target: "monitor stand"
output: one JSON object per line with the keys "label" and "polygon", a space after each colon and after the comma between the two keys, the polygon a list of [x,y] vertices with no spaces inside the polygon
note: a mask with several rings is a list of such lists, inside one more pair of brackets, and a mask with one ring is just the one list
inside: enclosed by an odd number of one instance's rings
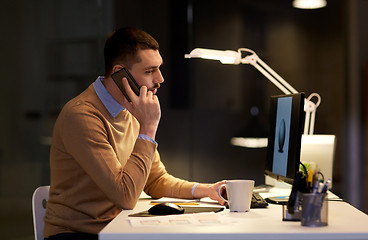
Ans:
{"label": "monitor stand", "polygon": [[[281,196],[277,196],[265,198],[265,200],[269,203],[282,205],[283,215],[282,220],[285,221],[300,221],[301,219],[301,211],[297,211],[293,214],[289,214],[287,209],[287,205],[290,194],[289,192],[289,195]],[[266,175],[265,178],[265,184],[273,185],[274,187],[281,188],[290,189],[291,191],[292,185],[284,182],[279,181]]]}

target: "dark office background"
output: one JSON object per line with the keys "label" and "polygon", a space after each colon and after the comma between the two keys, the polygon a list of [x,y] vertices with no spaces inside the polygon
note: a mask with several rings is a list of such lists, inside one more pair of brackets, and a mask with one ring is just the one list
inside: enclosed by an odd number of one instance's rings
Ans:
{"label": "dark office background", "polygon": [[316,92],[322,96],[322,102],[317,111],[315,133],[336,135],[337,143],[334,170],[334,192],[363,211],[368,212],[368,174],[367,146],[368,100],[366,96],[368,77],[368,0],[329,0],[326,8],[314,10],[300,10],[292,8],[292,0],[183,0],[179,1],[161,0],[152,1],[86,0],[4,0],[0,4],[1,58],[0,71],[1,75],[0,160],[0,227],[3,239],[29,240],[33,238],[31,196],[37,186],[49,184],[48,154],[53,124],[63,104],[83,90],[103,73],[103,45],[107,34],[115,28],[123,26],[136,26],[152,34],[160,43],[164,63],[162,70],[166,81],[159,93],[162,110],[162,118],[158,134],[159,149],[163,161],[172,174],[192,181],[211,182],[224,179],[239,178],[255,179],[257,185],[264,182],[263,169],[266,153],[266,149],[249,149],[231,146],[230,138],[252,123],[251,109],[258,109],[257,121],[266,128],[269,96],[282,93],[250,65],[233,66],[224,65],[214,61],[192,60],[184,59],[184,54],[196,47],[236,50],[241,47],[253,49],[269,65],[299,91],[309,94]]}

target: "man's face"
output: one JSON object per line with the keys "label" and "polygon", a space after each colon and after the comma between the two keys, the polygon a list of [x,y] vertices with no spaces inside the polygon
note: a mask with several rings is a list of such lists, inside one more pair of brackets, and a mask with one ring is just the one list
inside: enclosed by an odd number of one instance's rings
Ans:
{"label": "man's face", "polygon": [[151,91],[155,94],[160,86],[164,81],[163,77],[159,68],[163,63],[163,61],[159,53],[159,51],[150,49],[143,50],[138,50],[138,56],[140,57],[141,61],[133,65],[130,71],[131,74],[137,82],[139,86],[145,86]]}

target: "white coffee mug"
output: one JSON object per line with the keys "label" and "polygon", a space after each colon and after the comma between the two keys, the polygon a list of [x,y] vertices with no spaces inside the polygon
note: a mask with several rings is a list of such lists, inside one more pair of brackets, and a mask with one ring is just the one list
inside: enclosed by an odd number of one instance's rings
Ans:
{"label": "white coffee mug", "polygon": [[[226,179],[225,184],[220,185],[218,189],[218,196],[229,204],[230,210],[232,212],[245,212],[250,210],[252,196],[254,185],[254,180],[227,180]],[[221,195],[221,189],[225,186],[227,195],[227,199],[223,198]]]}

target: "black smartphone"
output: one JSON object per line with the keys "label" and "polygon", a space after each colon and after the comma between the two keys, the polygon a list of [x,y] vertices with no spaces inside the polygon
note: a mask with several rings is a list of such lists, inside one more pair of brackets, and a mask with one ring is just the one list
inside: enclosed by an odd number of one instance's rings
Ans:
{"label": "black smartphone", "polygon": [[122,68],[122,69],[112,74],[111,76],[114,81],[126,98],[130,103],[131,101],[127,94],[123,85],[122,78],[125,77],[126,77],[131,88],[136,95],[139,96],[140,90],[139,91],[140,87],[139,86],[133,77],[126,68]]}

